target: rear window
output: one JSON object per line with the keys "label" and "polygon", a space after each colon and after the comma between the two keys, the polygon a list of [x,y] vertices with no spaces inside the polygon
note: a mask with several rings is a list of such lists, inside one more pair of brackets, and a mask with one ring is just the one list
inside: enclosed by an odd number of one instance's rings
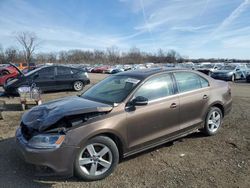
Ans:
{"label": "rear window", "polygon": [[71,74],[71,69],[66,67],[57,67],[57,75],[66,75]]}
{"label": "rear window", "polygon": [[204,78],[194,73],[188,72],[176,72],[178,73],[174,73],[175,78],[177,83],[178,89],[180,93],[194,90],[209,86],[209,82]]}

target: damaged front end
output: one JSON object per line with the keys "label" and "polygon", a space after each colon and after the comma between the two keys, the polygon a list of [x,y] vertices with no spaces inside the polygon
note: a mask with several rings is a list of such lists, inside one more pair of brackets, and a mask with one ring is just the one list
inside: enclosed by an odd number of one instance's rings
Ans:
{"label": "damaged front end", "polygon": [[60,146],[64,139],[67,130],[77,126],[80,126],[91,119],[104,115],[110,112],[114,108],[110,105],[98,102],[92,101],[77,96],[75,97],[69,97],[50,102],[33,108],[28,112],[23,115],[21,125],[20,133],[24,139],[31,147],[40,148],[55,148]]}

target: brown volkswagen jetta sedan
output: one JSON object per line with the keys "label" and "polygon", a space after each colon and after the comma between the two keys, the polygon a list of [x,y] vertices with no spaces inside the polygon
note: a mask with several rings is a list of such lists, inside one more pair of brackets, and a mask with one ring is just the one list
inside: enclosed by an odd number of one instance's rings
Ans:
{"label": "brown volkswagen jetta sedan", "polygon": [[33,108],[23,115],[20,127],[16,133],[17,144],[25,160],[29,163],[48,167],[58,174],[65,175],[75,175],[85,180],[98,180],[104,178],[112,173],[120,159],[186,135],[201,129],[206,135],[213,135],[217,133],[222,123],[223,117],[230,112],[232,105],[231,90],[227,82],[215,80],[199,72],[188,70],[156,68],[152,69],[124,72],[108,77],[86,91],[82,95],[55,100]]}

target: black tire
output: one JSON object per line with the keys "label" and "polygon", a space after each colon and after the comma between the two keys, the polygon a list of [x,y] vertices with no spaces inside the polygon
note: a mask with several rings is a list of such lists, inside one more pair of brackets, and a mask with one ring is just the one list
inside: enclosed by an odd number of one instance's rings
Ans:
{"label": "black tire", "polygon": [[[114,141],[108,137],[102,136],[98,136],[89,140],[79,151],[76,155],[74,163],[74,173],[76,177],[85,181],[94,181],[98,180],[103,179],[108,176],[113,172],[119,161],[119,152],[117,147]],[[92,144],[95,145],[95,143],[98,147],[98,143],[99,144],[108,148],[109,150],[108,155],[109,153],[112,157],[111,158],[110,167],[107,168],[102,174],[92,175],[85,173],[80,164],[80,159],[81,157],[86,158],[82,156],[86,154],[85,153],[84,151],[87,151],[86,147],[92,145]],[[90,165],[90,167],[91,169],[94,162],[92,162],[88,164],[85,165]],[[103,166],[97,162],[96,162],[99,168],[100,168]],[[90,158],[91,158],[91,156],[87,157]],[[95,153],[98,154],[98,153],[99,152]],[[82,167],[85,168],[85,167],[86,166]]]}
{"label": "black tire", "polygon": [[75,81],[73,84],[73,88],[75,91],[79,91],[83,90],[84,86],[84,83],[81,81]]}
{"label": "black tire", "polygon": [[[211,136],[216,134],[219,130],[222,124],[223,120],[223,115],[221,111],[218,107],[211,107],[208,113],[207,114],[205,121],[205,123],[203,131],[206,135]],[[211,118],[212,115],[213,117],[213,113],[217,115],[214,117],[220,117],[219,121],[216,122],[216,119],[214,122]],[[210,123],[212,120],[213,124]],[[217,129],[216,127],[217,125]],[[214,130],[213,128],[214,126]],[[217,116],[218,115],[220,116]]]}

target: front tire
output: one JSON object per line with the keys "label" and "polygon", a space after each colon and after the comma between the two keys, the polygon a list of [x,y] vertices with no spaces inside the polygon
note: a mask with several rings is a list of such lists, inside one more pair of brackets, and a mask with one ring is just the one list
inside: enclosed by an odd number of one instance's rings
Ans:
{"label": "front tire", "polygon": [[73,89],[76,91],[81,91],[83,89],[84,85],[82,81],[75,81],[73,85]]}
{"label": "front tire", "polygon": [[86,181],[94,181],[98,180],[103,179],[108,176],[113,172],[119,161],[119,154],[118,149],[114,141],[111,139],[107,137],[103,136],[98,136],[91,139],[81,148],[76,156],[74,164],[74,167],[75,175],[79,178]]}
{"label": "front tire", "polygon": [[203,132],[207,135],[210,136],[215,135],[219,130],[219,129],[221,126],[223,119],[223,115],[220,109],[216,107],[211,107],[209,111],[206,118]]}

